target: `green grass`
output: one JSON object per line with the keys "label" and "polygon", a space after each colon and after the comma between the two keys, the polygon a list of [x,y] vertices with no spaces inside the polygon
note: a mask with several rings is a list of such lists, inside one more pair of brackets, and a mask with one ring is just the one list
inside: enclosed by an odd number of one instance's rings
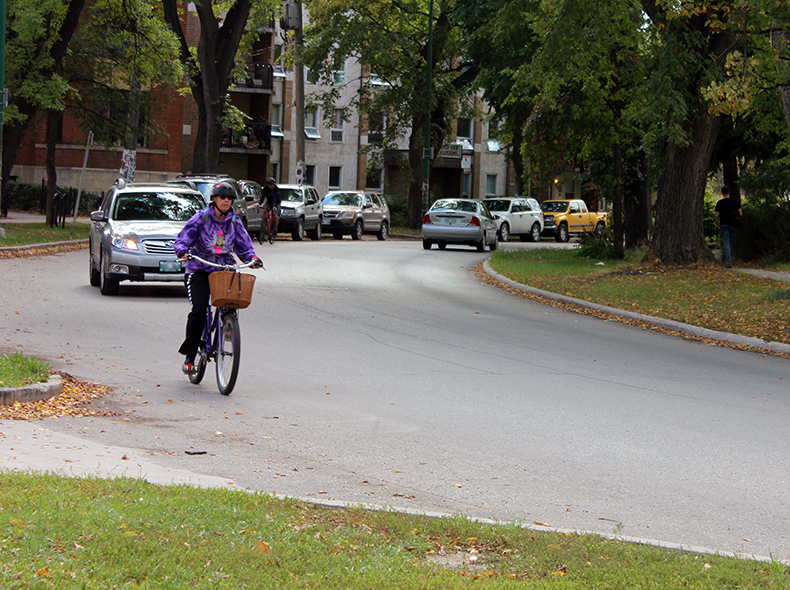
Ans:
{"label": "green grass", "polygon": [[0,355],[0,387],[17,387],[47,381],[49,377],[49,365],[34,358],[24,356],[20,353]]}
{"label": "green grass", "polygon": [[593,260],[576,257],[571,250],[534,250],[514,252],[498,251],[491,256],[490,265],[498,272],[516,281],[541,289],[616,308],[720,331],[790,344],[790,284],[761,278],[711,265],[676,267],[644,267],[639,264],[642,254],[638,252],[629,252],[625,261],[604,261],[603,266]]}
{"label": "green grass", "polygon": [[518,588],[698,590],[728,588],[781,589],[790,586],[790,571],[779,562],[757,562],[712,555],[687,554],[588,535],[536,532],[513,525],[483,525],[458,517],[442,519],[371,511],[360,508],[336,509],[234,490],[152,485],[137,479],[64,478],[53,474],[0,472],[0,524],[3,588],[85,588],[338,589],[501,589]]}
{"label": "green grass", "polygon": [[47,224],[5,223],[0,222],[6,234],[6,238],[0,238],[0,247],[7,246],[17,246],[47,243],[80,239],[88,239],[90,228],[89,224],[81,223],[75,224],[73,236],[71,229],[71,222],[67,222],[65,227],[51,227]]}

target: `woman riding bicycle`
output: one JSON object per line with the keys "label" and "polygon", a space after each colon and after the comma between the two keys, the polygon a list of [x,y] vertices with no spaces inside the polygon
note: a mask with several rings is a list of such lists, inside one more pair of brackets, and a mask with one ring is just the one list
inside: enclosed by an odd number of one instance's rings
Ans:
{"label": "woman riding bicycle", "polygon": [[[191,218],[180,232],[174,244],[175,252],[180,260],[186,260],[186,255],[192,252],[217,264],[234,264],[231,252],[235,252],[244,262],[257,261],[254,266],[263,266],[255,253],[252,240],[234,212],[232,206],[236,193],[232,186],[223,182],[214,185],[211,192],[211,204]],[[210,293],[208,275],[218,269],[194,260],[187,260],[185,270],[185,282],[191,307],[186,323],[186,337],[179,350],[185,357],[182,369],[185,374],[195,373],[194,360],[198,349],[206,318],[206,311],[209,305]]]}

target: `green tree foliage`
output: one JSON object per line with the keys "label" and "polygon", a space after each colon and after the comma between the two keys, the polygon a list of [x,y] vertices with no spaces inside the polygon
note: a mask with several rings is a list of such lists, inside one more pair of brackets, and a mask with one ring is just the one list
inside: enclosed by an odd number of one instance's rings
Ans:
{"label": "green tree foliage", "polygon": [[[5,82],[9,92],[9,104],[5,111],[3,132],[2,192],[5,196],[5,187],[19,151],[24,136],[36,121],[41,113],[49,110],[62,111],[72,89],[62,75],[63,62],[86,0],[10,0],[7,5],[6,32],[6,59]],[[7,199],[3,198],[3,213],[7,212]]]}
{"label": "green tree foliage", "polygon": [[338,105],[339,93],[336,87],[311,99],[324,105],[325,114],[339,107],[354,106],[373,120],[387,116],[379,154],[384,154],[398,139],[409,136],[409,167],[412,177],[409,190],[409,226],[418,227],[422,216],[423,148],[426,116],[430,108],[431,132],[431,145],[437,153],[451,132],[450,123],[462,109],[471,105],[470,97],[476,72],[472,64],[467,60],[460,44],[460,31],[455,21],[459,0],[435,0],[433,9],[432,82],[429,101],[427,84],[429,0],[304,0],[309,12],[309,24],[305,29],[305,45],[301,61],[326,82],[330,82],[334,71],[341,70],[347,58],[354,58],[362,65],[367,75],[360,91],[351,105]]}
{"label": "green tree foliage", "polygon": [[239,67],[240,49],[248,48],[259,36],[264,24],[276,14],[279,4],[276,0],[224,0],[216,2],[205,0],[197,0],[193,3],[200,22],[200,38],[196,49],[189,46],[183,24],[187,15],[183,11],[184,3],[179,0],[162,0],[165,20],[178,38],[180,49],[179,55],[186,72],[188,84],[198,109],[198,126],[196,134],[192,172],[217,172],[224,120],[228,115],[228,90]]}

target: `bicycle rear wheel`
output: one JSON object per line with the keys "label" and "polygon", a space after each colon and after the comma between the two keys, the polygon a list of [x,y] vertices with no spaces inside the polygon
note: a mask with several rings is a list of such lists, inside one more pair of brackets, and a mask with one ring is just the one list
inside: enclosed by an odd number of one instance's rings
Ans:
{"label": "bicycle rear wheel", "polygon": [[191,383],[195,384],[199,384],[202,380],[204,376],[206,368],[207,362],[207,357],[205,351],[201,350],[197,354],[195,358],[194,365],[196,370],[195,373],[189,375],[189,379]]}
{"label": "bicycle rear wheel", "polygon": [[220,393],[224,395],[229,395],[235,386],[240,360],[240,331],[236,312],[228,312],[221,318],[218,346],[216,353],[216,373],[217,383]]}

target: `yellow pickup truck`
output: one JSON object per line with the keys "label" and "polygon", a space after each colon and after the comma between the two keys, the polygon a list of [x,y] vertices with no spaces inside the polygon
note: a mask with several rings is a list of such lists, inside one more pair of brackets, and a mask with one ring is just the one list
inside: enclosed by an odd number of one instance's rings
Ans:
{"label": "yellow pickup truck", "polygon": [[542,235],[554,236],[556,242],[568,242],[570,234],[592,233],[600,237],[606,225],[607,213],[590,212],[583,200],[547,200],[542,203],[541,207],[544,213],[544,227]]}

